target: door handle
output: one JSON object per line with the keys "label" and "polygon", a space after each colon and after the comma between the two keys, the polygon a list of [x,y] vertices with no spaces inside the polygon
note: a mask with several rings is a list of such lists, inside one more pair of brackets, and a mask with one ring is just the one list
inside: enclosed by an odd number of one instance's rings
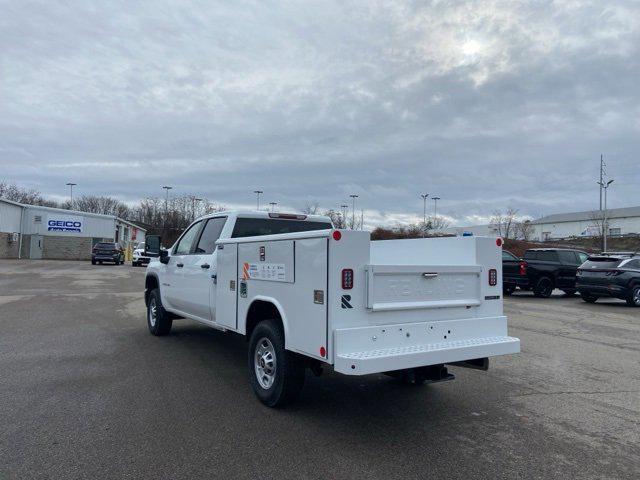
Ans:
{"label": "door handle", "polygon": [[184,264],[182,263],[178,263],[175,265],[179,268],[185,267],[184,266]]}
{"label": "door handle", "polygon": [[210,265],[206,263],[205,264],[201,264],[200,267],[203,269],[209,269],[210,267]]}
{"label": "door handle", "polygon": [[438,273],[432,273],[424,272],[426,273],[422,273],[422,277],[427,279],[431,278],[435,278],[438,277]]}

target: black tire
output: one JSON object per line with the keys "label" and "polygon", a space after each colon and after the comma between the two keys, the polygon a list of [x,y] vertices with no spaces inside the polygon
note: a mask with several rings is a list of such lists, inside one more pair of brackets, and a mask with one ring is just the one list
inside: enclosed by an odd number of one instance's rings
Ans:
{"label": "black tire", "polygon": [[94,260],[92,260],[91,263],[92,265],[96,265],[96,261]]}
{"label": "black tire", "polygon": [[507,286],[503,286],[503,294],[507,296],[509,296],[513,294],[516,290],[516,286],[514,285],[505,285]]}
{"label": "black tire", "polygon": [[548,277],[540,277],[536,283],[535,287],[533,289],[535,296],[541,298],[549,298],[552,294],[554,287],[552,280]]}
{"label": "black tire", "polygon": [[172,318],[170,314],[164,310],[161,302],[160,291],[156,288],[150,292],[147,308],[147,322],[150,333],[156,336],[162,336],[166,335],[170,332],[172,325]]}
{"label": "black tire", "polygon": [[628,296],[626,300],[626,301],[629,306],[636,307],[640,307],[640,285],[636,285],[631,288]]}
{"label": "black tire", "polygon": [[[258,399],[265,405],[272,408],[283,407],[292,402],[298,397],[304,384],[305,376],[305,366],[298,355],[285,349],[284,334],[279,324],[271,319],[260,322],[254,329],[249,340],[248,363],[250,383]],[[263,352],[261,357],[259,352]]]}
{"label": "black tire", "polygon": [[133,261],[132,260],[132,265],[133,267],[137,267],[138,265],[138,263]]}
{"label": "black tire", "polygon": [[571,297],[575,295],[576,291],[575,289],[564,289],[563,291],[565,295]]}
{"label": "black tire", "polygon": [[104,263],[101,261],[97,262],[101,265]]}
{"label": "black tire", "polygon": [[580,293],[582,300],[588,303],[595,303],[598,299],[599,297],[592,295],[588,293]]}

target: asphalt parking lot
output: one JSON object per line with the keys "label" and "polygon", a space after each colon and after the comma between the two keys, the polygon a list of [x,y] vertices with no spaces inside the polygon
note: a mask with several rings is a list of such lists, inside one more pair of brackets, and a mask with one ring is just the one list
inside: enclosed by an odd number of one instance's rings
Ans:
{"label": "asphalt parking lot", "polygon": [[300,402],[286,410],[269,410],[256,400],[247,381],[246,344],[241,337],[217,332],[188,321],[176,321],[171,336],[157,338],[148,334],[142,297],[144,269],[77,262],[0,260],[0,479],[57,478],[312,478],[316,479],[405,478],[638,478],[640,461],[640,311],[615,300],[591,305],[558,295],[546,300],[519,293],[504,302],[510,321],[510,334],[522,340],[522,354],[493,360],[488,373],[454,368],[455,382],[421,387],[404,386],[384,376],[348,377],[330,373],[318,378],[309,375]]}

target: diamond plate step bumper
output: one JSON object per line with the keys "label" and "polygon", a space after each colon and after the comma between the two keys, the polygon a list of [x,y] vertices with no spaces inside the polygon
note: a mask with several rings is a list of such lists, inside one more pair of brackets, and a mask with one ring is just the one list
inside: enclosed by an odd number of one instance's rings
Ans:
{"label": "diamond plate step bumper", "polygon": [[520,349],[520,340],[516,338],[507,336],[490,336],[492,337],[475,338],[463,340],[456,340],[434,343],[403,346],[345,353],[337,353],[334,364],[334,370],[341,373],[351,375],[361,375],[384,372],[430,365],[449,363],[471,359],[518,353]]}

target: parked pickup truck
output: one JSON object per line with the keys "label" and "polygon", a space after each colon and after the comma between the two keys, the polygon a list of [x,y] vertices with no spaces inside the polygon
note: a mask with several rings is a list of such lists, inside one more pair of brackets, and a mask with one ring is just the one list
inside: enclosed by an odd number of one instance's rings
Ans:
{"label": "parked pickup truck", "polygon": [[550,297],[555,287],[562,290],[568,295],[574,295],[576,291],[576,274],[578,267],[587,260],[588,254],[582,251],[569,249],[547,248],[526,249],[523,257],[526,264],[526,273],[535,296],[545,298]]}
{"label": "parked pickup truck", "polygon": [[505,295],[511,295],[516,289],[518,287],[522,289],[529,289],[530,285],[528,276],[527,275],[527,262],[526,262],[508,251],[503,250],[502,255],[503,277],[503,291]]}
{"label": "parked pickup truck", "polygon": [[402,240],[371,242],[369,232],[334,229],[328,217],[256,212],[221,212],[195,220],[168,251],[160,249],[160,237],[146,236],[146,254],[155,258],[147,268],[145,287],[148,328],[153,335],[169,334],[174,318],[185,317],[218,329],[245,335],[249,342],[248,363],[251,384],[258,398],[269,407],[281,406],[293,400],[301,390],[307,368],[319,376],[324,366],[351,376],[385,372],[416,384],[453,379],[445,364],[487,369],[488,357],[519,352],[519,339],[508,336],[506,317],[502,314],[501,239],[474,237]]}

